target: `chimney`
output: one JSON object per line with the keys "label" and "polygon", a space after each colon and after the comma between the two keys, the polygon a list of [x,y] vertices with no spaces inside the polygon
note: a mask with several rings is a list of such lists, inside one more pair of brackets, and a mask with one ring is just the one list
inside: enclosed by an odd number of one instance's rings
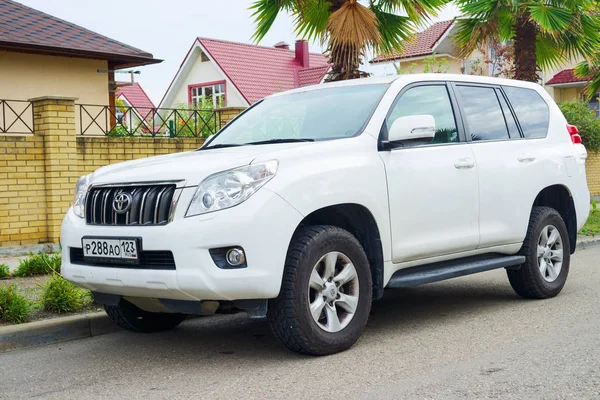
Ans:
{"label": "chimney", "polygon": [[283,41],[280,41],[274,45],[274,49],[275,48],[287,50],[289,50],[289,44]]}
{"label": "chimney", "polygon": [[295,44],[295,57],[296,59],[304,69],[309,67],[309,59],[308,42],[304,40],[298,40]]}

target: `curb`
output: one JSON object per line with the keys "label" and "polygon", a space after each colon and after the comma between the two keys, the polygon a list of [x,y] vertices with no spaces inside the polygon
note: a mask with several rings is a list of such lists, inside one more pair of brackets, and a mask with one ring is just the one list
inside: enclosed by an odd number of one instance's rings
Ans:
{"label": "curb", "polygon": [[53,319],[3,327],[0,328],[0,353],[6,352],[18,349],[33,347],[90,337],[115,332],[121,330],[104,312],[97,312],[97,313],[63,317]]}
{"label": "curb", "polygon": [[593,238],[587,238],[582,240],[578,240],[577,245],[577,249],[585,250],[585,249],[596,246],[600,245],[600,237],[595,237]]}

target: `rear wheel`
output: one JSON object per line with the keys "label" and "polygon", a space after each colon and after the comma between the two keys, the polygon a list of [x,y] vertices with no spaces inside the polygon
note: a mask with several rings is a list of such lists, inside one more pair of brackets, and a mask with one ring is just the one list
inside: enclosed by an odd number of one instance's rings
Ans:
{"label": "rear wheel", "polygon": [[567,228],[560,214],[554,209],[547,207],[533,207],[527,234],[521,253],[527,259],[519,270],[507,270],[509,280],[516,293],[525,298],[542,299],[556,296],[562,289],[567,280],[570,262],[570,243]]}
{"label": "rear wheel", "polygon": [[300,353],[316,355],[326,355],[346,350],[356,342],[365,327],[371,307],[372,287],[370,268],[363,248],[354,236],[345,230],[331,226],[311,226],[302,229],[294,236],[287,257],[280,295],[269,303],[268,319],[273,332],[286,347]]}
{"label": "rear wheel", "polygon": [[117,306],[112,306],[104,305],[104,308],[109,317],[118,325],[123,328],[134,332],[149,333],[157,332],[174,328],[180,324],[187,316],[184,314],[156,313],[145,311],[122,298]]}

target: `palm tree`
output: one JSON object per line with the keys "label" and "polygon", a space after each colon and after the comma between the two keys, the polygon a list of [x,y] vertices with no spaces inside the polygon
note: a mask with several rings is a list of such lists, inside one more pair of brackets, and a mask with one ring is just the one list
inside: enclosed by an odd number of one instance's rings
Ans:
{"label": "palm tree", "polygon": [[[449,0],[365,0],[363,4],[357,0],[255,0],[250,8],[253,12],[256,28],[253,38],[257,43],[266,35],[280,11],[287,12],[294,17],[296,35],[309,40],[316,39],[328,44],[327,48],[332,68],[327,80],[332,81],[359,78],[366,75],[359,67],[367,49],[386,54],[401,51],[403,42],[411,37],[417,27],[438,11]],[[398,15],[402,11],[406,16]]]}
{"label": "palm tree", "polygon": [[594,0],[457,0],[456,3],[464,17],[458,20],[455,41],[461,48],[463,55],[469,54],[480,44],[484,45],[493,39],[504,41],[512,40],[514,44],[514,78],[534,82],[539,80],[538,72],[542,69],[556,67],[565,61],[588,57],[600,49],[600,23],[595,14],[598,3]]}

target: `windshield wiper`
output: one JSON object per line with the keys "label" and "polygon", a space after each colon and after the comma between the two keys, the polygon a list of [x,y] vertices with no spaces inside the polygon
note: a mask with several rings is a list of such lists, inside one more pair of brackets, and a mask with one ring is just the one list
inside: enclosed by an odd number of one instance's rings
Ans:
{"label": "windshield wiper", "polygon": [[199,149],[201,150],[206,150],[222,148],[234,147],[243,146],[243,144],[236,144],[230,143],[226,143],[224,144],[216,144],[212,146],[209,145],[209,146],[202,148]]}
{"label": "windshield wiper", "polygon": [[270,144],[285,143],[306,142],[314,142],[314,139],[306,138],[289,138],[287,139],[273,139],[261,141],[251,142],[245,144],[248,145],[253,145]]}

